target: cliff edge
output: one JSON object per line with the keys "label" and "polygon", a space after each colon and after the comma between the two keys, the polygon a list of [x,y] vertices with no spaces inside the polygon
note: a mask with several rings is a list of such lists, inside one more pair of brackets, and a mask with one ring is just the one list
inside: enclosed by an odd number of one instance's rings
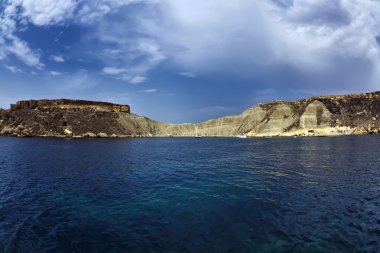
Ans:
{"label": "cliff edge", "polygon": [[31,100],[19,101],[15,104],[11,104],[10,109],[12,111],[24,109],[58,108],[63,109],[93,109],[98,111],[111,112],[121,112],[130,113],[130,105],[122,105],[104,102],[89,101],[83,100],[56,99],[58,100]]}
{"label": "cliff edge", "polygon": [[35,100],[21,101],[11,106],[9,110],[0,110],[0,135],[26,136],[77,137],[131,137],[135,136],[150,137],[162,137],[171,136],[175,137],[206,136],[229,136],[244,135],[250,137],[275,136],[321,136],[380,133],[380,92],[332,96],[318,96],[296,101],[275,101],[264,104],[259,104],[238,115],[223,117],[196,124],[174,124],[159,122],[131,113],[129,105],[120,105],[109,103],[89,101],[60,99],[61,100]]}

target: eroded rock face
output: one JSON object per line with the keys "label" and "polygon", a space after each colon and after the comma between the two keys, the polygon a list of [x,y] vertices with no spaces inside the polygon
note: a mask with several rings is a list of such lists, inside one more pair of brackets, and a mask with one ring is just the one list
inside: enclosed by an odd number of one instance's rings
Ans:
{"label": "eroded rock face", "polygon": [[255,106],[238,115],[223,117],[196,124],[172,124],[155,121],[142,116],[131,114],[129,106],[98,102],[75,100],[37,100],[21,101],[12,106],[10,110],[0,110],[0,134],[18,136],[47,136],[68,138],[104,138],[127,137],[182,136],[234,136],[238,135],[259,136],[271,135],[276,136],[294,136],[359,134],[380,133],[380,92],[364,94],[358,94],[342,96],[320,96],[298,101],[276,101],[269,103]]}
{"label": "eroded rock face", "polygon": [[311,103],[307,105],[304,112],[300,118],[300,127],[304,129],[311,129],[329,127],[332,119],[332,114],[326,107],[323,103],[317,100],[316,100]]}
{"label": "eroded rock face", "polygon": [[164,136],[233,136],[248,132],[253,129],[256,125],[264,119],[266,114],[265,110],[260,106],[256,106],[247,110],[240,115],[223,117],[196,124],[166,124],[162,123],[156,126],[158,126],[156,129],[155,135]]}
{"label": "eroded rock face", "polygon": [[281,104],[277,105],[272,108],[272,113],[271,111],[267,113],[267,121],[263,123],[261,127],[258,130],[258,132],[266,134],[279,134],[285,131],[291,127],[295,122],[295,116],[294,118],[295,111],[293,107],[289,105],[284,104]]}

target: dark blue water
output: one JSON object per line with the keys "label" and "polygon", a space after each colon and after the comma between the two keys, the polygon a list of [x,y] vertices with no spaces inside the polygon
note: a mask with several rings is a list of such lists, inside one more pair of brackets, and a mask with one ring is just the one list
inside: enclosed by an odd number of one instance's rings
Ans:
{"label": "dark blue water", "polygon": [[69,140],[0,138],[0,252],[195,252],[380,252],[380,136],[357,136],[336,138],[208,139],[137,139],[115,140]]}

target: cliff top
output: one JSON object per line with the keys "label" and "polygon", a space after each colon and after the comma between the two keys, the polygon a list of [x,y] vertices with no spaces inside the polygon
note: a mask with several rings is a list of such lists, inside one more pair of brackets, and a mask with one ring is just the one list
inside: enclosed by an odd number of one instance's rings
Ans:
{"label": "cliff top", "polygon": [[68,109],[73,108],[88,108],[102,111],[123,112],[130,113],[130,105],[124,105],[105,102],[92,101],[82,100],[60,99],[50,100],[44,99],[42,100],[27,100],[19,101],[15,104],[11,104],[10,110],[30,109],[45,108],[53,107],[66,108]]}
{"label": "cliff top", "polygon": [[365,93],[354,94],[344,95],[332,95],[316,96],[309,98],[312,99],[332,99],[336,100],[345,99],[349,99],[368,98],[379,98],[380,96],[380,91],[375,91],[377,92]]}
{"label": "cliff top", "polygon": [[380,91],[376,91],[376,92],[367,93],[363,93],[344,95],[328,95],[314,96],[306,99],[298,100],[278,100],[270,102],[263,104],[263,106],[272,106],[283,103],[288,104],[294,105],[295,106],[299,106],[305,103],[307,103],[316,100],[325,100],[338,101],[342,100],[363,99],[371,99],[373,98],[380,99]]}

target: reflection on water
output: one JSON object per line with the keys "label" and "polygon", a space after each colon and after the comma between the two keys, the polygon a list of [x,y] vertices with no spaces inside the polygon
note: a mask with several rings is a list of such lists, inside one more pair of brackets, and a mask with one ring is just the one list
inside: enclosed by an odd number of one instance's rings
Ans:
{"label": "reflection on water", "polygon": [[0,138],[0,252],[157,252],[376,252],[380,250],[380,136],[355,136],[334,138],[208,139],[186,139],[68,140]]}

